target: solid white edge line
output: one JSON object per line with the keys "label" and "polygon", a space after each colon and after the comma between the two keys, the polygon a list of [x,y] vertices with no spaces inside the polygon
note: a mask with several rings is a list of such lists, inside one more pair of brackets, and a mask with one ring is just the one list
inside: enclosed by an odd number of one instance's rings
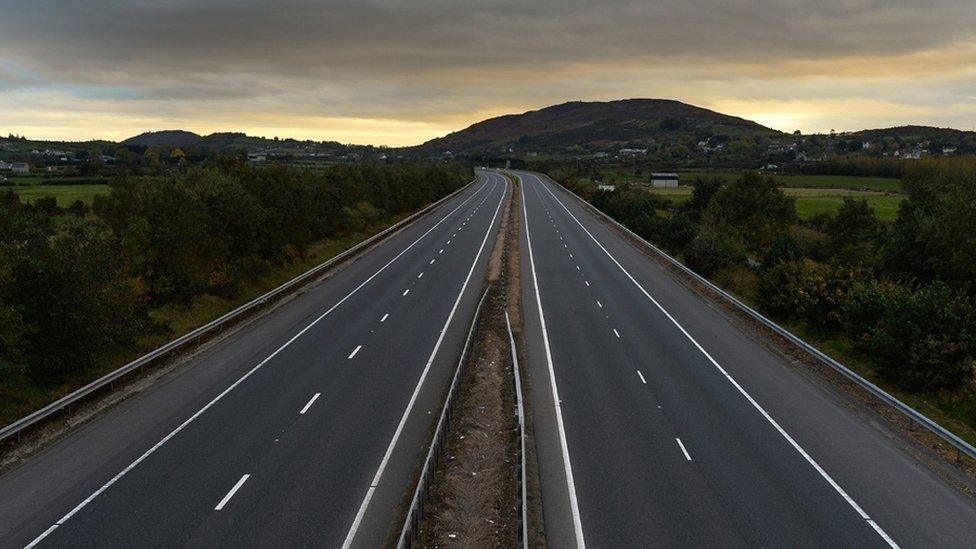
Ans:
{"label": "solid white edge line", "polygon": [[853,499],[772,417],[677,321],[661,304],[646,291],[643,287],[589,231],[549,188],[538,177],[533,175],[548,192],[631,281],[707,359],[736,389],[774,428],[821,476],[849,505],[864,520],[893,548],[899,547],[896,543]]}
{"label": "solid white edge line", "polygon": [[300,415],[304,415],[317,399],[320,397],[321,393],[315,393],[311,398],[304,406],[299,413]]}
{"label": "solid white edge line", "polygon": [[249,478],[251,474],[244,474],[230,490],[220,501],[214,508],[215,511],[220,511],[229,501]]}
{"label": "solid white edge line", "polygon": [[680,439],[676,437],[675,439],[677,443],[685,457],[687,461],[692,461],[692,459],[690,455],[686,449],[684,445]]}
{"label": "solid white edge line", "polygon": [[[99,488],[57,521],[54,526],[61,526],[74,515],[152,454],[230,392],[271,360],[292,343],[303,335],[314,326],[396,261],[430,233],[438,226],[478,195],[488,186],[488,180],[475,192],[447,214],[368,278],[279,347],[273,352],[220,393],[200,409]],[[33,547],[56,529],[50,526],[26,547]]]}
{"label": "solid white edge line", "polygon": [[577,498],[576,490],[561,411],[560,400],[556,383],[551,351],[534,262],[534,256],[531,243],[527,210],[525,197],[524,182],[517,172],[515,176],[519,179],[525,226],[525,233],[529,257],[529,262],[540,321],[547,364],[550,377],[550,382],[563,461],[577,546],[581,549],[585,548],[585,542]]}
{"label": "solid white edge line", "polygon": [[[441,331],[404,412],[375,474],[343,543],[342,548],[347,549],[351,546],[374,492],[377,487],[414,405],[448,329],[484,249],[507,193],[507,183],[503,182],[504,189],[500,200],[477,253],[473,261],[448,317]],[[493,192],[495,184],[489,192]]]}
{"label": "solid white edge line", "polygon": [[350,360],[355,357],[356,354],[360,351],[363,346],[362,345],[358,345],[351,353],[346,359]]}
{"label": "solid white edge line", "polygon": [[640,370],[636,370],[643,384],[647,384],[646,380],[641,371]]}

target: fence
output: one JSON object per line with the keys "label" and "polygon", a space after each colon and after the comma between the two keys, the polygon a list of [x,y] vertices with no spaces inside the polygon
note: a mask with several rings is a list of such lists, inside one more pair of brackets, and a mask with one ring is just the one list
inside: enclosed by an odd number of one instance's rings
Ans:
{"label": "fence", "polygon": [[453,377],[426,457],[421,472],[397,545],[398,549],[408,549],[416,538],[418,524],[423,515],[423,507],[433,480],[433,474],[445,442],[449,425],[453,412],[455,400],[470,352],[473,341],[474,333],[481,315],[483,305],[491,287],[484,292],[479,302],[467,335],[458,364]]}

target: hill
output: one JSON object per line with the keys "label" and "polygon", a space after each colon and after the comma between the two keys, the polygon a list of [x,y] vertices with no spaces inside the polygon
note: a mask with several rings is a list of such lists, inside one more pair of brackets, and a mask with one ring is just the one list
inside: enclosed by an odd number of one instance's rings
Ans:
{"label": "hill", "polygon": [[182,130],[165,130],[161,131],[146,132],[124,140],[119,144],[127,146],[134,146],[155,147],[159,146],[182,147],[189,147],[200,146],[204,138],[196,133]]}
{"label": "hill", "polygon": [[449,151],[455,154],[503,153],[511,149],[515,152],[565,152],[610,149],[617,147],[641,147],[660,140],[676,141],[680,138],[704,138],[722,135],[732,137],[743,135],[775,137],[783,134],[754,122],[672,100],[654,99],[629,99],[605,102],[569,102],[521,114],[500,116],[471,125],[467,128],[424,143],[417,148],[427,154]]}

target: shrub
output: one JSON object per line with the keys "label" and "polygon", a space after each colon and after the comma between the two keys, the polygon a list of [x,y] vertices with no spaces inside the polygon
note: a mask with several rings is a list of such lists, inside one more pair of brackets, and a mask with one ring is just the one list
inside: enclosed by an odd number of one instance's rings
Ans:
{"label": "shrub", "polygon": [[976,309],[964,293],[952,290],[945,284],[938,282],[913,292],[895,293],[871,334],[867,349],[879,360],[885,376],[908,389],[919,390],[957,389],[973,380],[974,357],[976,357]]}
{"label": "shrub", "polygon": [[683,256],[687,265],[701,275],[709,278],[714,272],[744,260],[744,255],[739,247],[730,239],[728,235],[717,230],[713,227],[705,226],[698,234],[684,249]]}
{"label": "shrub", "polygon": [[718,270],[712,275],[712,279],[717,285],[738,296],[748,299],[755,299],[758,294],[758,277],[755,271],[751,268],[745,265],[738,264],[728,266]]}
{"label": "shrub", "polygon": [[773,241],[762,260],[764,268],[769,269],[785,261],[793,261],[802,258],[800,250],[795,238],[790,233],[780,233]]}
{"label": "shrub", "polygon": [[693,222],[689,214],[685,213],[680,213],[670,217],[664,225],[663,230],[662,239],[665,246],[669,251],[677,251],[684,248],[697,236],[699,228],[697,224]]}
{"label": "shrub", "polygon": [[846,280],[842,273],[827,265],[807,259],[799,259],[780,263],[767,271],[759,281],[758,300],[763,309],[779,316],[804,320],[812,325],[828,328],[840,325],[840,304],[843,300]]}

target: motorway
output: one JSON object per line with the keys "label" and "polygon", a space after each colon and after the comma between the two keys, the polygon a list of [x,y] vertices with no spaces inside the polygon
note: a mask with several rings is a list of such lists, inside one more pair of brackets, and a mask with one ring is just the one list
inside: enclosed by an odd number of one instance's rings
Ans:
{"label": "motorway", "polygon": [[454,197],[298,295],[191,356],[188,363],[58,441],[0,478],[0,547],[156,547],[378,547],[396,530],[395,517],[407,494],[476,305],[487,260],[497,232],[502,202],[510,184],[495,172],[478,172],[478,180]]}
{"label": "motorway", "polygon": [[821,380],[749,338],[727,316],[682,285],[673,275],[591,213],[564,189],[543,176],[517,171],[522,183],[521,277],[525,323],[523,333],[532,400],[546,531],[550,547],[646,547],[651,546],[772,547],[972,547],[976,538],[976,504],[908,452],[909,442]]}

